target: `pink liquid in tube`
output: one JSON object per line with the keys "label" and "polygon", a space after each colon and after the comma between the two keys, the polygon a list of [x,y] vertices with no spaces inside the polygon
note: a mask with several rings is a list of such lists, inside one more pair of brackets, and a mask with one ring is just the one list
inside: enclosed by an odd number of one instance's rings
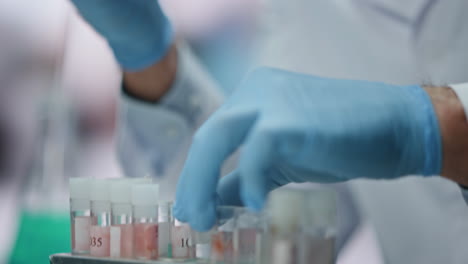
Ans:
{"label": "pink liquid in tube", "polygon": [[235,257],[234,242],[234,236],[233,232],[225,232],[219,231],[221,232],[214,233],[211,238],[211,257],[212,261],[219,262],[233,262]]}
{"label": "pink liquid in tube", "polygon": [[158,259],[158,225],[155,223],[140,223],[134,225],[134,237],[135,245],[134,243],[135,257],[138,259]]}
{"label": "pink liquid in tube", "polygon": [[117,258],[133,258],[134,254],[134,246],[133,225],[131,224],[123,224],[119,225],[115,225],[110,227],[110,257]]}

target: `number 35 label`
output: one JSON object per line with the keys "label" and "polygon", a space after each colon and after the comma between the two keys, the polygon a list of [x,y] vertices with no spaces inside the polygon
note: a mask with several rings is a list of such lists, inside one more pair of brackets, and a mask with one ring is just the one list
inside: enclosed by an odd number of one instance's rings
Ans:
{"label": "number 35 label", "polygon": [[90,242],[90,246],[93,247],[101,247],[102,245],[102,237],[91,237]]}
{"label": "number 35 label", "polygon": [[102,257],[109,257],[110,255],[110,227],[92,226],[91,225],[90,232],[90,254],[91,256]]}

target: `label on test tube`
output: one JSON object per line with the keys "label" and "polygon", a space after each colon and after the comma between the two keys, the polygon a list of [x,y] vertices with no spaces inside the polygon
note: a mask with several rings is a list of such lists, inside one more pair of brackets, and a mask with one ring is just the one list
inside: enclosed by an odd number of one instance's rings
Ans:
{"label": "label on test tube", "polygon": [[110,256],[114,258],[118,258],[121,257],[120,249],[121,245],[121,232],[120,227],[116,226],[112,226],[111,228],[110,226]]}
{"label": "label on test tube", "polygon": [[191,235],[191,230],[189,226],[185,224],[180,225],[172,227],[171,237],[172,243],[172,254],[173,258],[195,258],[195,247],[194,247]]}
{"label": "label on test tube", "polygon": [[75,251],[89,251],[90,249],[89,234],[90,230],[91,218],[88,216],[79,216],[74,218],[74,224],[73,233],[74,237],[73,242],[74,242],[73,249]]}
{"label": "label on test tube", "polygon": [[100,257],[109,257],[110,255],[110,227],[95,226],[91,226],[90,231],[90,254],[91,256]]}

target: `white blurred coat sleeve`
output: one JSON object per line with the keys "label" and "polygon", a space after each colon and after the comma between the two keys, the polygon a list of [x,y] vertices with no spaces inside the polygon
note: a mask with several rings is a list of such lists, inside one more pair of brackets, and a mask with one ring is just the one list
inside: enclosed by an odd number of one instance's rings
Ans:
{"label": "white blurred coat sleeve", "polygon": [[[457,95],[463,106],[466,116],[468,116],[468,83],[460,83],[462,84],[458,84],[450,85],[450,86],[454,91]],[[468,206],[468,190],[467,186],[459,186],[461,187],[461,191],[464,199]]]}
{"label": "white blurred coat sleeve", "polygon": [[123,88],[119,108],[119,114],[117,128],[117,153],[119,161],[127,177],[141,177],[149,175],[153,177],[166,177],[170,166],[174,166],[174,161],[178,156],[183,155],[187,146],[190,142],[194,132],[201,124],[222,102],[222,96],[217,86],[214,82],[202,68],[186,43],[178,43],[178,67],[175,80],[169,92],[157,103],[151,103],[140,101],[126,94]]}
{"label": "white blurred coat sleeve", "polygon": [[454,91],[457,95],[462,104],[466,114],[468,117],[468,81],[467,83],[463,83],[450,85],[450,86]]}

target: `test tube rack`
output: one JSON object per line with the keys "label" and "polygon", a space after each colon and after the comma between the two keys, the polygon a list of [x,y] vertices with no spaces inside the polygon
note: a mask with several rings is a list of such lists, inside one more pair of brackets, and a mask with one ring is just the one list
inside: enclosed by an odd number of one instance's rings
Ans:
{"label": "test tube rack", "polygon": [[102,258],[96,258],[88,256],[73,255],[69,253],[57,253],[59,254],[54,254],[49,257],[50,264],[162,264],[173,263],[196,264],[200,264],[207,263],[200,260],[179,260],[175,259],[161,260],[144,260],[124,259]]}

